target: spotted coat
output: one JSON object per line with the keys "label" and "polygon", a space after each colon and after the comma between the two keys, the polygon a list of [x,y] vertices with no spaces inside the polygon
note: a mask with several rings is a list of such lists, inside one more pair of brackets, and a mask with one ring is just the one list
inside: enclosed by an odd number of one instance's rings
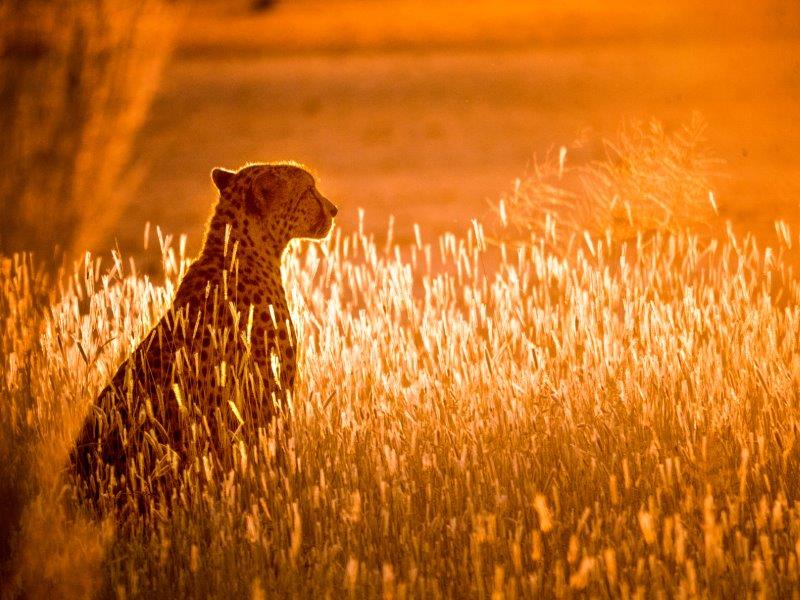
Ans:
{"label": "spotted coat", "polygon": [[[182,468],[192,453],[208,449],[197,445],[189,423],[204,427],[211,435],[204,438],[218,441],[245,421],[259,424],[269,419],[293,391],[296,368],[296,340],[281,279],[281,257],[290,240],[299,237],[317,239],[326,236],[338,209],[317,191],[313,177],[299,165],[278,163],[249,165],[235,172],[217,168],[211,174],[219,195],[199,257],[187,270],[169,310],[119,368],[109,385],[100,393],[84,423],[71,454],[72,468],[95,504],[106,500],[120,505],[137,496],[164,492],[153,487],[160,477]],[[238,385],[239,396],[230,390]]]}

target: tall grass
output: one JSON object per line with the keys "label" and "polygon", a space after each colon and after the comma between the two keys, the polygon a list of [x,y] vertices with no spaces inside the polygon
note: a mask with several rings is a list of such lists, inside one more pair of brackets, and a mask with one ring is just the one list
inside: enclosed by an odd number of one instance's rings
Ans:
{"label": "tall grass", "polygon": [[[122,597],[342,597],[431,597],[608,596],[788,595],[799,583],[800,528],[798,455],[800,359],[800,290],[789,260],[800,240],[780,224],[780,246],[760,249],[751,238],[703,242],[687,233],[657,233],[647,245],[641,237],[609,257],[605,242],[595,240],[569,257],[553,253],[537,236],[520,248],[502,247],[503,259],[496,273],[482,271],[486,242],[478,224],[471,231],[407,248],[379,249],[365,234],[339,232],[320,246],[303,246],[284,265],[302,348],[299,384],[289,415],[290,439],[266,435],[232,444],[233,463],[223,472],[199,455],[183,476],[182,496],[169,518],[129,528],[109,544],[100,536],[72,535],[57,523],[86,534],[85,522],[36,520],[49,496],[39,493],[26,508],[21,543],[35,541],[36,586],[55,585],[64,571],[47,572],[53,554],[74,559],[74,572],[93,565],[102,595]],[[88,256],[62,285],[55,304],[39,306],[30,264],[19,259],[1,272],[3,458],[21,457],[55,445],[63,449],[79,419],[112,370],[171,301],[183,258],[167,247],[163,286],[137,275],[118,261],[107,270]],[[18,555],[15,583],[24,586],[30,553]]]}
{"label": "tall grass", "polygon": [[35,250],[42,258],[50,256],[54,246],[67,253],[96,245],[122,212],[136,182],[136,170],[126,169],[132,139],[141,124],[156,87],[158,76],[171,47],[178,9],[166,0],[137,0],[129,3],[115,0],[68,1],[54,0],[32,0],[4,3],[0,23],[0,128],[4,133],[0,153],[0,252],[6,255],[23,250]]}
{"label": "tall grass", "polygon": [[[172,490],[169,504],[155,498],[145,519],[131,511],[118,525],[94,519],[69,504],[77,489],[63,471],[77,429],[100,389],[170,304],[189,260],[162,235],[163,281],[155,283],[117,255],[108,266],[89,254],[55,279],[45,276],[28,256],[18,255],[0,263],[0,492],[1,592],[7,596],[198,597],[605,597],[788,596],[800,586],[800,387],[800,289],[794,269],[800,237],[778,222],[775,247],[760,247],[752,237],[698,235],[687,228],[699,210],[710,211],[705,189],[708,162],[691,136],[675,138],[656,127],[626,132],[605,160],[579,172],[583,193],[559,201],[565,163],[550,188],[535,180],[501,211],[507,221],[521,218],[519,232],[491,246],[477,221],[467,232],[409,246],[377,246],[368,234],[337,231],[320,245],[298,244],[283,264],[300,347],[299,380],[284,416],[267,423],[259,407],[249,403],[260,379],[248,357],[214,369],[225,399],[207,419],[204,390],[180,389],[198,363],[181,355],[175,376],[190,448],[183,468],[152,438],[142,442],[140,465],[156,468],[141,481],[141,489]],[[247,335],[247,315],[235,315],[215,340]],[[580,209],[594,201],[602,218]]]}

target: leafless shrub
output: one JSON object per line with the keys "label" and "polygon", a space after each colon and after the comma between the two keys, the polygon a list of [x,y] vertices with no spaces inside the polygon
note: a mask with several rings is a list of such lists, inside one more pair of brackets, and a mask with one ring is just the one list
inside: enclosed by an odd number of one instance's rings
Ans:
{"label": "leafless shrub", "polygon": [[619,242],[633,239],[638,235],[648,235],[692,229],[697,233],[705,231],[716,210],[713,194],[713,178],[720,163],[708,151],[704,142],[705,123],[696,114],[689,124],[670,133],[657,121],[629,123],[621,129],[615,138],[602,140],[603,159],[571,165],[568,148],[561,146],[557,156],[552,152],[534,164],[531,173],[515,182],[514,190],[500,201],[499,211],[506,235],[526,238],[530,234],[547,241],[553,249],[561,252],[573,247],[576,239],[605,239]]}

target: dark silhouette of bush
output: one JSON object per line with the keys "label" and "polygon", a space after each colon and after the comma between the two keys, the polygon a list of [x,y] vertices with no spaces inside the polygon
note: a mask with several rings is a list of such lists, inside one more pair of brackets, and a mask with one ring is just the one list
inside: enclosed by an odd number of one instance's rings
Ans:
{"label": "dark silhouette of bush", "polygon": [[141,124],[154,93],[160,71],[170,51],[178,8],[163,0],[65,2],[56,0],[33,0],[17,3],[5,3],[0,9],[0,126],[4,136],[0,154],[0,254],[32,250],[42,258],[53,258],[53,247],[57,247],[56,256],[92,246],[120,213],[133,180],[124,178],[132,139]]}

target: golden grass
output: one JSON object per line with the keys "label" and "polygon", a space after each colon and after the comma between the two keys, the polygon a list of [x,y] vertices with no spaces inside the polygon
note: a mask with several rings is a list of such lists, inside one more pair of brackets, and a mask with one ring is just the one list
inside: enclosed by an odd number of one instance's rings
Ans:
{"label": "golden grass", "polygon": [[[652,242],[618,246],[613,261],[601,240],[567,258],[549,251],[539,237],[520,248],[502,247],[503,260],[495,273],[481,270],[488,253],[479,224],[467,233],[407,248],[377,248],[366,235],[337,232],[321,246],[303,246],[284,265],[303,354],[287,440],[268,432],[230,445],[230,470],[219,472],[210,456],[199,456],[180,477],[181,493],[170,517],[132,526],[107,545],[101,536],[71,538],[46,518],[35,518],[48,497],[42,474],[54,470],[31,456],[50,446],[63,453],[83,412],[119,362],[170,302],[181,267],[181,254],[166,248],[163,286],[125,270],[120,260],[107,270],[87,256],[48,304],[39,301],[29,264],[19,259],[4,264],[0,277],[2,478],[26,489],[21,545],[35,541],[38,564],[49,564],[48,557],[73,556],[75,573],[99,568],[102,595],[124,597],[312,597],[510,597],[588,593],[597,596],[787,594],[798,585],[800,545],[798,448],[800,361],[800,288],[787,258],[800,241],[780,225],[781,247],[758,249],[750,238],[703,242],[686,233],[656,234]],[[65,567],[38,573],[37,586],[60,580]],[[19,553],[14,584],[23,587],[29,567]],[[32,465],[28,472],[13,471],[6,462],[17,457]],[[85,533],[83,520],[61,521]],[[85,548],[71,556],[63,547]]]}

